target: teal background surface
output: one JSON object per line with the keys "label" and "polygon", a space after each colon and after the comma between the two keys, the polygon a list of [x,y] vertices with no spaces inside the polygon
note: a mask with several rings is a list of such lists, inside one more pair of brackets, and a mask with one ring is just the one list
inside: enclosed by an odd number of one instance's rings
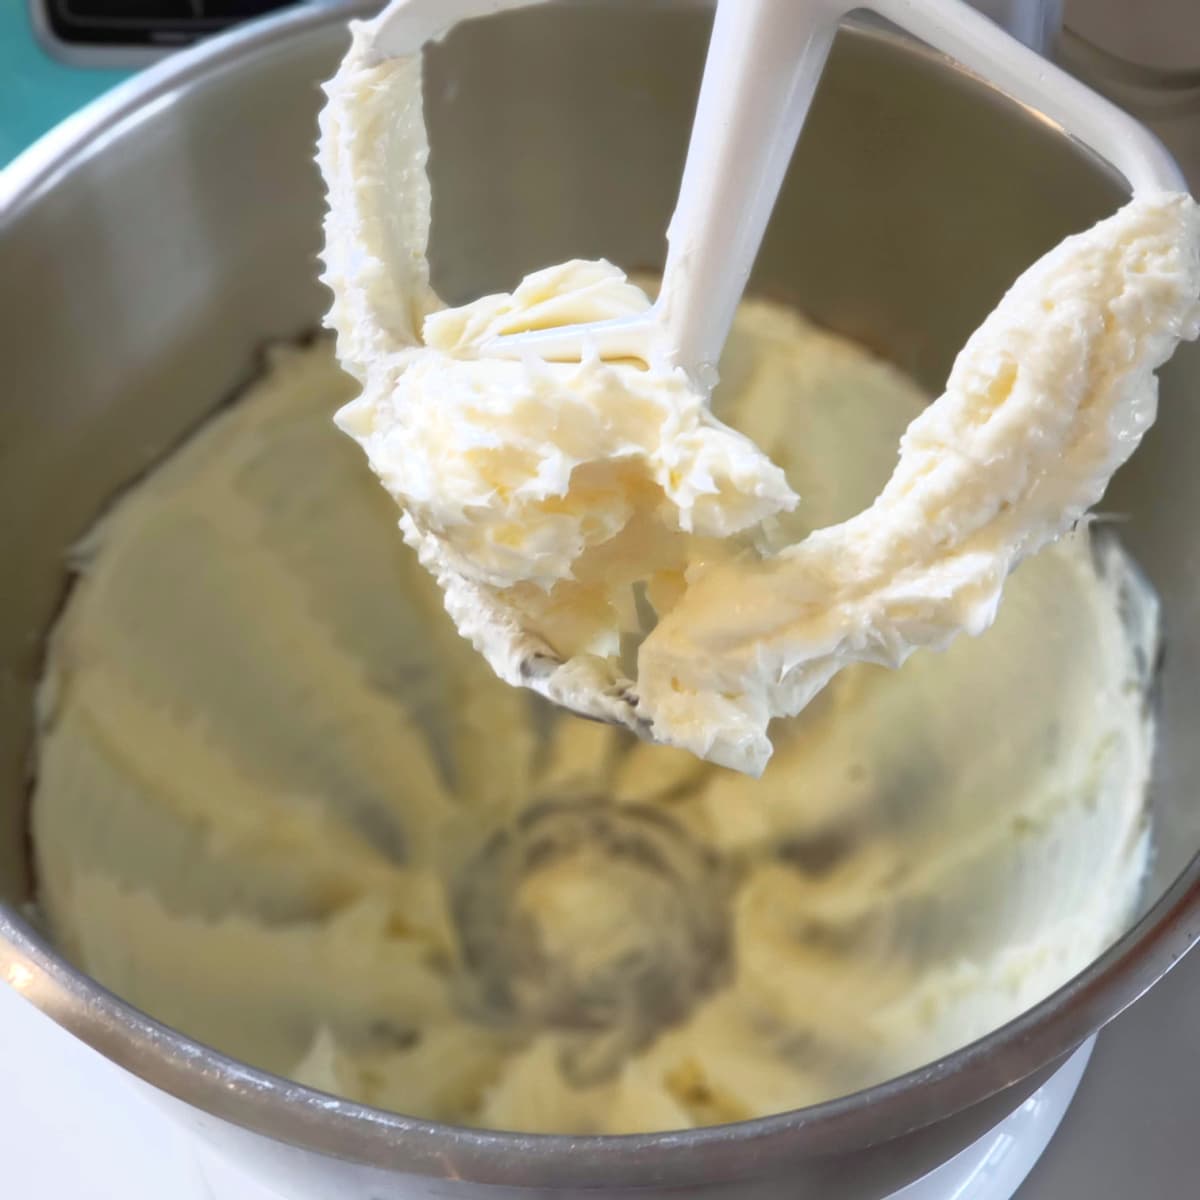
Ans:
{"label": "teal background surface", "polygon": [[56,123],[127,77],[131,71],[67,66],[53,59],[35,40],[26,0],[0,0],[0,165],[6,164],[18,153]]}

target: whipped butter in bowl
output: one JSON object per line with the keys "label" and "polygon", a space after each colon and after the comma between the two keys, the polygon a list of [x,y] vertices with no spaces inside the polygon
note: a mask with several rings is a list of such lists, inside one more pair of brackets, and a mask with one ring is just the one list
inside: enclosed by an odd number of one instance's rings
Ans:
{"label": "whipped butter in bowl", "polygon": [[[140,1007],[217,1049],[323,1090],[412,1115],[502,1129],[580,1134],[682,1128],[788,1110],[873,1084],[964,1044],[1027,1008],[1085,966],[1125,928],[1137,900],[1149,846],[1144,801],[1154,735],[1146,704],[1158,630],[1155,599],[1114,539],[1084,527],[1028,560],[1012,576],[994,627],[894,671],[863,664],[844,670],[806,711],[777,728],[775,755],[759,780],[567,713],[498,679],[445,615],[437,587],[396,533],[394,508],[330,420],[355,391],[323,341],[274,349],[264,376],[119,500],[75,551],[76,580],[53,636],[41,691],[33,820],[41,901],[57,941],[77,964]],[[782,541],[845,518],[868,503],[890,471],[897,437],[928,399],[896,369],[772,302],[745,301],[736,322],[713,412],[765,450],[806,502],[772,531]]]}

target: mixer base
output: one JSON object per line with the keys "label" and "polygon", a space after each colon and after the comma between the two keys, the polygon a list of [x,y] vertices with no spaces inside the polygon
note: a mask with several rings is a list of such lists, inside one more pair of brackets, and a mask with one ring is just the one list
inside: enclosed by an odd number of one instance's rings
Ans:
{"label": "mixer base", "polygon": [[1095,1036],[1083,1044],[1047,1082],[1002,1122],[974,1143],[928,1174],[894,1193],[887,1200],[1011,1200],[1043,1153],[1063,1118],[1077,1090],[1095,1043]]}
{"label": "mixer base", "polygon": [[[157,1200],[165,1194],[179,1200],[279,1200],[279,1194],[197,1141],[186,1138],[119,1069],[64,1033],[13,991],[0,983],[0,1023],[16,1053],[7,1078],[9,1105],[0,1096],[0,1123],[23,1130],[24,1151],[7,1164],[17,1194],[96,1196],[120,1195],[127,1200]],[[1094,1039],[1084,1044],[1045,1085],[993,1130],[924,1177],[893,1194],[888,1200],[1010,1200],[1044,1151],[1073,1098],[1092,1051]],[[63,1157],[61,1147],[69,1140],[74,1153]]]}
{"label": "mixer base", "polygon": [[[1093,1049],[1095,1037],[1080,1047],[1046,1083],[994,1129],[925,1176],[889,1196],[885,1200],[1011,1200],[1046,1149],[1074,1097]],[[197,1147],[202,1174],[213,1195],[224,1200],[276,1200],[276,1193],[263,1189],[236,1167],[201,1147]]]}

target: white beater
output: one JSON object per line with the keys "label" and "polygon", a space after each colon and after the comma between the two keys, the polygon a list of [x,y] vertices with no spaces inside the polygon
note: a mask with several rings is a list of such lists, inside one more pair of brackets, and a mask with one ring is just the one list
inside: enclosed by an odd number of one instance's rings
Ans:
{"label": "white beater", "polygon": [[[700,384],[710,383],[839,24],[849,11],[868,8],[965,66],[1064,131],[1114,166],[1135,193],[1187,190],[1176,166],[1158,140],[1133,118],[1013,38],[961,0],[719,0],[677,204],[668,229],[668,252],[657,302],[644,315],[494,338],[483,347],[485,353],[515,357],[529,352],[548,360],[578,360],[586,345],[605,357],[628,357],[680,365]],[[373,50],[380,60],[410,55],[463,20],[547,2],[543,0],[393,0],[374,24]]]}

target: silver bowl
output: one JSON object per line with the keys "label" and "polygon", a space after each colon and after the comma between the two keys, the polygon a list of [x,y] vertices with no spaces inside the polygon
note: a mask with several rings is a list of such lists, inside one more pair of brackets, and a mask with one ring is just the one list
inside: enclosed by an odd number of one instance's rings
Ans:
{"label": "silver bowl", "polygon": [[[481,1132],[421,1121],[332,1098],[238,1063],[152,1020],[71,967],[26,918],[32,888],[26,842],[27,760],[42,639],[62,596],[65,550],[120,487],[150,465],[250,375],[261,343],[316,327],[327,300],[314,277],[322,194],[312,159],[318,81],[330,76],[345,41],[345,11],[305,7],[234,33],[158,65],[67,122],[9,167],[0,181],[0,256],[6,396],[0,415],[0,976],[61,1026],[128,1071],[193,1131],[250,1166],[290,1197],[506,1196],[541,1188],[560,1196],[640,1195],[880,1197],[924,1173],[1010,1113],[1084,1041],[1158,980],[1200,936],[1200,742],[1193,729],[1200,656],[1200,559],[1190,529],[1200,503],[1199,353],[1186,346],[1163,374],[1161,419],[1104,503],[1164,600],[1167,653],[1162,675],[1162,753],[1152,795],[1159,848],[1141,920],[1118,944],[1054,995],[1003,1028],[923,1069],[830,1103],[737,1125],[630,1137],[573,1138]],[[934,390],[957,349],[1022,266],[1059,239],[1117,206],[1121,182],[1048,122],[935,55],[880,27],[856,26],[841,35],[756,270],[754,284],[880,351]],[[510,285],[526,270],[575,255],[603,255],[632,268],[659,265],[708,30],[704,6],[666,0],[583,2],[465,25],[430,53],[428,88],[436,202],[433,243],[436,284],[449,301]]]}

